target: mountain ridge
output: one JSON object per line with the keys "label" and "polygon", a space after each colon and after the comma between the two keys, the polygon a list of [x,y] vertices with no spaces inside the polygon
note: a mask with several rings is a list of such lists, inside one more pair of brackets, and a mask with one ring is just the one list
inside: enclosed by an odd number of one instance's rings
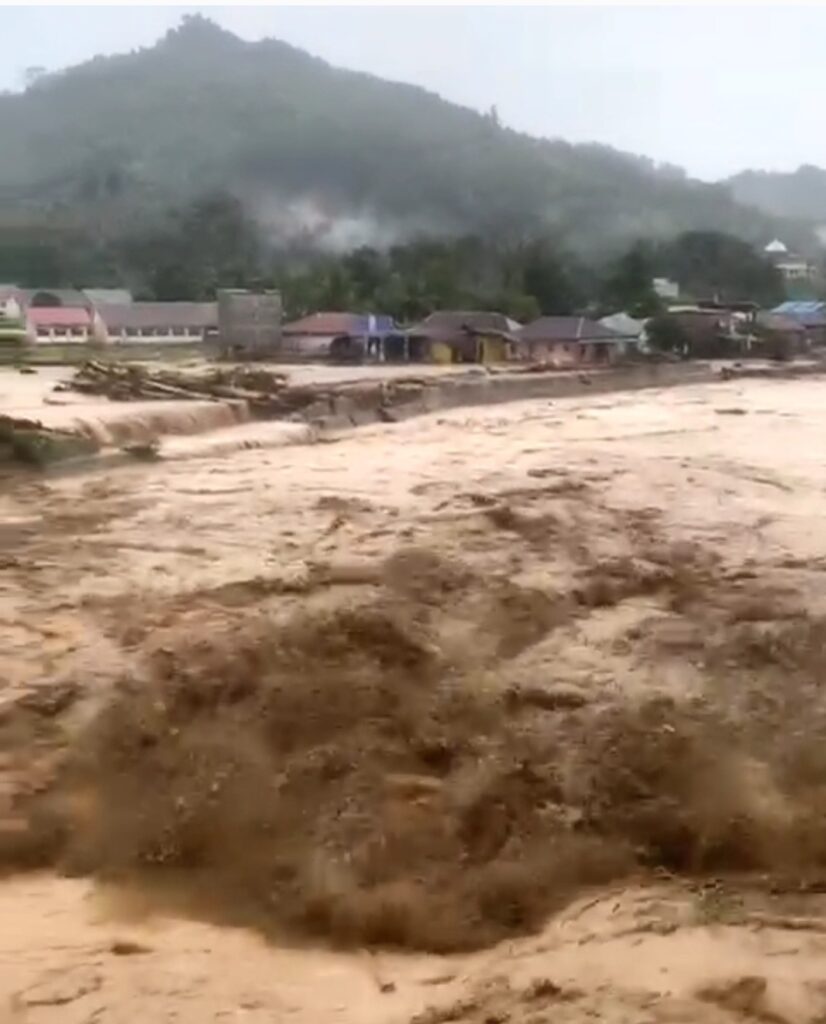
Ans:
{"label": "mountain ridge", "polygon": [[190,16],[151,47],[93,60],[43,77],[22,93],[0,97],[0,215],[92,218],[104,234],[163,215],[165,209],[211,189],[227,189],[242,198],[260,225],[275,242],[302,235],[324,245],[347,223],[354,241],[388,243],[417,234],[549,234],[573,251],[616,251],[636,237],[665,238],[686,230],[723,230],[759,245],[780,233],[803,248],[812,243],[804,224],[765,213],[736,201],[727,184],[705,184],[643,158],[593,143],[580,145],[529,136],[500,125],[495,118],[450,102],[421,87],[339,68],[277,39],[245,42],[201,16]]}

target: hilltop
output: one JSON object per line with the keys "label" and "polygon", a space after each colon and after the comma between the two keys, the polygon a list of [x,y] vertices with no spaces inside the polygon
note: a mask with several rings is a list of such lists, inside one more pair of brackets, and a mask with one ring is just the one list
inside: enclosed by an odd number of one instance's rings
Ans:
{"label": "hilltop", "polygon": [[7,223],[48,216],[54,224],[94,223],[100,233],[111,236],[210,189],[228,189],[244,200],[249,212],[274,241],[297,237],[341,248],[367,243],[380,245],[423,233],[520,235],[543,230],[571,249],[589,255],[617,249],[636,237],[664,238],[686,230],[717,229],[756,243],[779,234],[795,242],[795,228],[736,201],[726,186],[695,182],[675,169],[605,147],[536,139],[501,126],[496,118],[452,104],[422,89],[340,69],[278,40],[245,42],[200,16],[189,17],[151,48],[91,61],[66,71],[44,75],[23,93],[0,96],[0,217]]}

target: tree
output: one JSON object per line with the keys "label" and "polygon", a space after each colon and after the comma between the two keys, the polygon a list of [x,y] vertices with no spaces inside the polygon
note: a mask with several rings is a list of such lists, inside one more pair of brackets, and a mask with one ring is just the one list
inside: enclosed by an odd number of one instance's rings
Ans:
{"label": "tree", "polygon": [[539,303],[533,295],[517,293],[506,293],[495,305],[495,309],[504,313],[511,318],[521,323],[528,323],[538,318],[541,314]]}
{"label": "tree", "polygon": [[688,352],[690,339],[687,333],[676,318],[665,314],[661,314],[649,320],[645,330],[650,346],[660,352],[684,354]]}
{"label": "tree", "polygon": [[205,194],[181,209],[170,211],[165,224],[128,238],[122,247],[124,261],[133,275],[145,284],[155,299],[163,301],[212,299],[218,287],[244,287],[259,279],[261,272],[261,248],[257,228],[245,214],[242,204],[227,192]]}
{"label": "tree", "polygon": [[569,268],[560,256],[544,240],[535,240],[525,246],[517,258],[521,261],[522,292],[535,298],[541,315],[563,315],[573,313],[584,299],[581,289],[577,287],[574,277]]}
{"label": "tree", "polygon": [[753,301],[766,306],[773,306],[784,299],[784,285],[780,273],[751,246],[737,238],[720,232],[689,232],[681,235],[661,248],[657,258],[665,273],[679,282],[682,289],[698,298],[714,298],[724,301]]}
{"label": "tree", "polygon": [[612,266],[602,289],[602,304],[608,312],[624,311],[635,317],[644,318],[662,311],[662,305],[653,288],[654,266],[654,258],[651,246],[645,242],[639,241],[630,248]]}

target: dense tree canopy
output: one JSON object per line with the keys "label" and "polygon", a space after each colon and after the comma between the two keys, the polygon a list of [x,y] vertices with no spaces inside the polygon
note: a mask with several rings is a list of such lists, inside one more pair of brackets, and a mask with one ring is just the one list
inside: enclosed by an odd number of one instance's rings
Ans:
{"label": "dense tree canopy", "polygon": [[196,15],[151,48],[116,57],[100,58],[66,72],[34,76],[25,92],[0,97],[0,229],[10,216],[68,218],[93,225],[95,236],[119,237],[161,217],[168,205],[184,205],[203,192],[222,188],[238,195],[270,241],[281,246],[309,233],[317,242],[329,243],[342,222],[351,224],[362,235],[356,244],[384,245],[426,234],[453,237],[474,233],[510,247],[546,234],[564,249],[593,261],[616,254],[638,237],[661,239],[689,230],[719,229],[761,243],[778,234],[794,245],[793,228],[735,202],[727,188],[702,184],[651,162],[603,147],[534,139],[505,128],[497,116],[475,113],[417,88],[335,68],[277,40],[246,43]]}
{"label": "dense tree canopy", "polygon": [[288,318],[320,310],[374,311],[389,314],[404,322],[414,321],[438,309],[496,309],[524,323],[540,315],[601,314],[623,310],[637,317],[655,316],[663,307],[652,289],[653,276],[673,276],[689,296],[773,303],[783,298],[783,284],[774,268],[746,243],[718,233],[686,233],[660,245],[638,242],[614,259],[588,263],[555,244],[546,234],[509,242],[471,234],[450,240],[426,237],[384,248],[361,246],[337,255],[298,245],[274,247],[232,194],[212,191],[170,211],[157,222],[112,240],[87,228],[44,226],[0,234],[0,278],[30,286],[123,285],[140,297],[171,301],[213,299],[219,287],[280,287]]}
{"label": "dense tree canopy", "polygon": [[622,310],[635,317],[650,317],[661,311],[661,303],[653,289],[653,280],[657,273],[657,269],[663,262],[651,245],[643,242],[637,242],[610,267],[602,288],[601,305],[609,311]]}
{"label": "dense tree canopy", "polygon": [[784,298],[783,281],[778,271],[752,247],[738,239],[719,232],[689,232],[661,247],[657,257],[658,265],[666,274],[679,282],[683,290],[698,298],[715,298],[726,301],[751,300],[770,307]]}
{"label": "dense tree canopy", "polygon": [[139,233],[126,239],[119,249],[141,291],[146,291],[160,301],[213,298],[218,287],[237,287],[253,283],[259,274],[262,258],[258,231],[236,199],[224,193],[214,193],[201,197],[182,210],[172,212],[162,228]]}

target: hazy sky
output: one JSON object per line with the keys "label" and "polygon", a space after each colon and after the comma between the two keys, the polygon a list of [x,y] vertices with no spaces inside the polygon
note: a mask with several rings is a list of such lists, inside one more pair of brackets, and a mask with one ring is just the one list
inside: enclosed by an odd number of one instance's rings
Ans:
{"label": "hazy sky", "polygon": [[805,162],[826,165],[826,136],[823,109],[826,86],[823,41],[826,37],[826,8],[787,6],[694,6],[660,7],[131,7],[3,7],[7,45],[0,67],[0,88],[19,89],[25,68],[40,65],[52,70],[98,55],[149,45],[186,12],[200,11],[247,40],[274,35],[339,65],[425,86],[451,100],[482,109],[497,105],[502,122],[530,133],[581,141],[598,141],[684,166],[693,174],[711,179],[748,167],[791,169]]}

